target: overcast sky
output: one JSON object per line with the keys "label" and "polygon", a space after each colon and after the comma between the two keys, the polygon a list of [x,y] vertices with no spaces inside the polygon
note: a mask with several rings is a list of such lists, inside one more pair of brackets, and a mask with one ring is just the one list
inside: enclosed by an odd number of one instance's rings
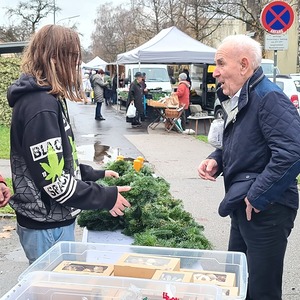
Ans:
{"label": "overcast sky", "polygon": [[[98,7],[103,4],[107,2],[111,2],[116,6],[121,3],[121,0],[114,0],[110,1],[100,0],[55,0],[56,5],[61,8],[61,11],[56,14],[56,23],[62,25],[69,26],[76,22],[79,32],[83,34],[83,36],[81,39],[82,44],[86,49],[90,44],[90,36],[94,29],[94,25],[93,23],[96,17],[96,12]],[[6,7],[12,8],[16,7],[20,0],[0,0],[0,25],[7,25],[13,22],[13,20],[9,20],[7,16],[5,16]],[[40,24],[40,27],[44,25],[52,23],[53,25],[54,17],[52,13],[47,19],[43,19]],[[65,19],[65,18],[75,17],[70,19]]]}

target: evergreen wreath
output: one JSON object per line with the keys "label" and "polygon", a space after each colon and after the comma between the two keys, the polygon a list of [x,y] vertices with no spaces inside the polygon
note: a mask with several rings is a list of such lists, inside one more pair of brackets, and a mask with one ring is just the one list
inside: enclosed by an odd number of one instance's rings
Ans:
{"label": "evergreen wreath", "polygon": [[203,234],[204,227],[196,222],[190,213],[184,210],[182,201],[174,198],[169,191],[170,187],[168,182],[162,178],[156,176],[150,167],[145,164],[139,172],[134,170],[131,162],[123,160],[117,160],[117,161],[107,164],[106,169],[113,170],[119,173],[120,177],[116,178],[109,177],[98,181],[99,185],[114,186],[130,185],[132,190],[122,193],[131,204],[131,208],[126,208],[124,216],[113,217],[105,210],[83,211],[79,216],[78,223],[81,227],[85,227],[89,230],[102,231],[108,230],[110,231],[121,230],[123,234],[134,237],[134,245],[147,246],[200,249],[211,249],[212,245]]}

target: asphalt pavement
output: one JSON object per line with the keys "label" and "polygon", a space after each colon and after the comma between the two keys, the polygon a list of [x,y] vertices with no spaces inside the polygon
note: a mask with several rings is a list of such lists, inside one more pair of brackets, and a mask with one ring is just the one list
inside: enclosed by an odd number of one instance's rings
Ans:
{"label": "asphalt pavement", "polygon": [[[198,164],[214,149],[206,143],[196,140],[194,136],[181,134],[176,132],[166,132],[163,126],[159,126],[154,130],[148,128],[147,122],[140,128],[131,128],[130,124],[125,122],[124,109],[120,111],[119,107],[103,107],[103,114],[106,119],[105,121],[95,121],[94,116],[95,106],[91,104],[85,105],[78,103],[69,103],[69,110],[78,150],[78,155],[80,162],[89,164],[96,168],[101,168],[103,164],[120,154],[132,159],[142,155],[153,168],[156,174],[162,176],[170,183],[172,196],[182,199],[186,210],[192,213],[195,219],[205,227],[204,235],[213,243],[215,250],[226,251],[230,224],[229,218],[222,218],[217,214],[218,205],[224,194],[222,178],[212,182],[204,181],[198,178],[197,171]],[[18,276],[27,268],[28,264],[18,240],[15,230],[15,219],[1,217],[0,222],[0,233],[6,232],[11,237],[2,237],[0,243],[0,297],[17,283]],[[297,217],[294,229],[289,240],[285,264],[283,292],[283,300],[300,300],[300,257],[298,253],[300,246],[300,221]],[[6,177],[10,176],[9,162],[5,160],[0,160],[0,172]],[[82,241],[82,228],[76,227],[76,241]],[[203,124],[199,124],[199,130],[204,132]],[[193,128],[194,124],[188,125]]]}

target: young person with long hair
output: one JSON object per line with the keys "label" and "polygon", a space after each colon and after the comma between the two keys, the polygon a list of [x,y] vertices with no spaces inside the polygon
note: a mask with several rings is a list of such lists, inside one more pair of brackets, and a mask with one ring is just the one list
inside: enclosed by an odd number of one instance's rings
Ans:
{"label": "young person with long hair", "polygon": [[19,79],[8,88],[8,101],[13,110],[11,126],[11,164],[13,184],[15,194],[11,198],[10,203],[16,213],[17,223],[17,231],[23,248],[30,263],[31,263],[58,241],[74,241],[74,226],[76,218],[81,210],[94,209],[107,209],[114,216],[123,215],[125,208],[130,206],[129,202],[119,193],[128,191],[131,187],[103,187],[94,182],[103,176],[119,176],[116,172],[111,171],[95,170],[89,166],[78,163],[75,142],[67,110],[66,98],[72,101],[82,101],[83,96],[81,72],[80,67],[81,62],[80,43],[78,34],[71,29],[56,25],[46,25],[34,34],[23,56],[23,60],[21,65],[22,73]]}

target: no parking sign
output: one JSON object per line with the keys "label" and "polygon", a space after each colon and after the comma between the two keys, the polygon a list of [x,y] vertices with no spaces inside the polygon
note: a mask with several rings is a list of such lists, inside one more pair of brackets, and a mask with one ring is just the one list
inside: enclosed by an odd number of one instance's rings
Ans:
{"label": "no parking sign", "polygon": [[265,30],[270,33],[275,34],[281,34],[287,31],[292,25],[294,21],[294,13],[293,9],[287,2],[283,1],[273,1],[266,5],[263,9],[261,13],[260,21]]}

